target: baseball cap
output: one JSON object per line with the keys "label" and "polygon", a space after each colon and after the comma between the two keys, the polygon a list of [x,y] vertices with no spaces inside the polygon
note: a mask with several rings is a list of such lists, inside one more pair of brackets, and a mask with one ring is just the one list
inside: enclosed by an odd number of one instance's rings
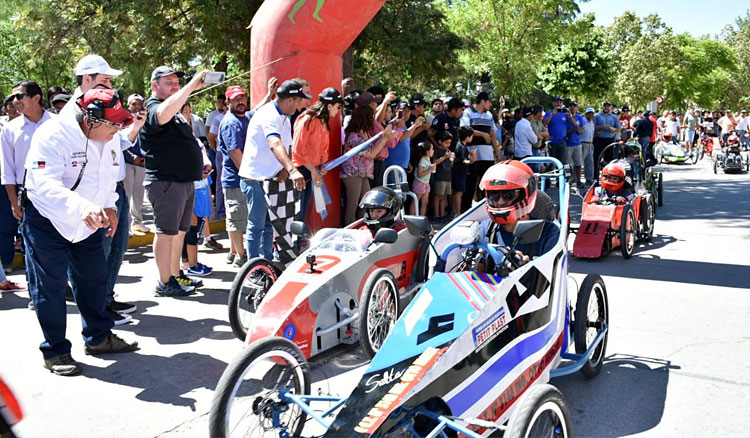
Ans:
{"label": "baseball cap", "polygon": [[59,94],[55,95],[51,101],[52,104],[59,102],[66,102],[66,103],[70,100],[71,96],[70,95],[61,93],[62,94]]}
{"label": "baseball cap", "polygon": [[78,98],[77,103],[80,108],[85,111],[89,105],[98,101],[104,108],[104,119],[115,124],[123,124],[123,127],[129,125],[133,120],[133,116],[122,106],[122,97],[118,90],[100,88],[95,88],[87,91],[85,94]]}
{"label": "baseball cap", "polygon": [[243,95],[247,96],[246,92],[241,86],[237,85],[233,85],[233,86],[228,87],[225,93],[226,99],[229,100],[233,99],[239,95]]}
{"label": "baseball cap", "polygon": [[567,106],[574,106],[578,107],[578,105],[577,101],[571,101],[569,105]]}
{"label": "baseball cap", "polygon": [[524,118],[529,116],[533,114],[533,108],[531,107],[524,107],[522,111],[522,114]]}
{"label": "baseball cap", "polygon": [[291,80],[288,80],[283,82],[277,90],[277,95],[282,98],[295,97],[310,99],[312,96],[304,93],[302,85],[295,81]]}
{"label": "baseball cap", "polygon": [[345,103],[343,98],[342,98],[341,94],[336,88],[332,87],[328,87],[322,91],[319,95],[319,101],[323,102],[327,104],[333,104],[338,103],[343,105]]}
{"label": "baseball cap", "polygon": [[155,81],[162,77],[168,76],[174,74],[179,78],[184,77],[185,73],[181,71],[176,71],[171,68],[167,66],[160,66],[153,70],[151,77],[151,81]]}
{"label": "baseball cap", "polygon": [[609,105],[612,106],[612,105],[609,101],[605,101],[603,104],[603,106]]}
{"label": "baseball cap", "polygon": [[363,92],[358,98],[356,103],[361,106],[364,106],[371,105],[369,104],[376,101],[375,97],[372,93],[368,92]]}
{"label": "baseball cap", "polygon": [[747,112],[747,110],[744,110],[744,109],[740,111],[742,114],[746,114]]}
{"label": "baseball cap", "polygon": [[630,111],[629,107],[627,106],[623,106],[621,109],[622,112]]}
{"label": "baseball cap", "polygon": [[563,101],[563,98],[560,96],[556,96],[553,98],[553,102],[556,101]]}
{"label": "baseball cap", "polygon": [[595,111],[596,110],[592,107],[588,107],[585,112],[586,113],[592,112],[593,114]]}
{"label": "baseball cap", "polygon": [[426,105],[427,103],[423,95],[418,93],[412,96],[410,100],[410,104],[413,105]]}
{"label": "baseball cap", "polygon": [[87,55],[79,60],[75,68],[75,75],[78,76],[96,74],[103,74],[112,76],[116,76],[122,74],[121,70],[111,68],[104,58],[98,55]]}
{"label": "baseball cap", "polygon": [[128,96],[127,103],[129,106],[133,101],[138,100],[144,101],[144,97],[136,93],[135,93]]}

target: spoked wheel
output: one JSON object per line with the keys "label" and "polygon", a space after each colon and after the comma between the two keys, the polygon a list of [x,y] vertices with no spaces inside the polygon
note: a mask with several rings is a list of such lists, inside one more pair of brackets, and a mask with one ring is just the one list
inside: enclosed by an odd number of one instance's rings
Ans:
{"label": "spoked wheel", "polygon": [[[606,288],[603,281],[599,275],[589,274],[584,280],[579,291],[574,316],[574,336],[576,353],[583,354],[590,347],[603,326],[609,326],[608,313],[608,302]],[[608,331],[581,370],[582,374],[588,378],[592,378],[600,372],[605,355],[608,336]]]}
{"label": "spoked wheel", "polygon": [[648,241],[652,240],[656,214],[654,198],[649,194],[648,194],[641,199],[640,214],[640,229],[639,238]]}
{"label": "spoked wheel", "polygon": [[718,166],[718,157],[714,157],[713,164],[713,173],[716,174],[717,174]]}
{"label": "spoked wheel", "polygon": [[623,258],[627,259],[631,257],[634,251],[636,240],[636,222],[635,213],[631,205],[625,205],[622,212],[622,219],[620,227],[620,247]]}
{"label": "spoked wheel", "polygon": [[691,152],[692,164],[696,164],[698,162],[699,158],[699,152],[697,147],[695,145],[691,150]]}
{"label": "spoked wheel", "polygon": [[232,362],[224,372],[217,386],[209,416],[210,436],[214,438],[233,437],[278,437],[285,433],[289,436],[299,436],[304,426],[306,415],[299,406],[282,399],[282,393],[310,394],[309,368],[300,350],[290,341],[284,338],[270,337],[259,341],[245,348]]}
{"label": "spoked wheel", "polygon": [[253,313],[257,310],[262,300],[280,274],[278,270],[271,262],[259,256],[246,262],[236,275],[231,286],[228,300],[229,322],[235,336],[241,340],[245,339]]}
{"label": "spoked wheel", "polygon": [[359,307],[359,324],[360,342],[366,356],[370,359],[377,353],[388,335],[392,330],[398,318],[398,287],[394,276],[389,270],[381,268],[375,271],[368,279],[363,289],[363,299]]}
{"label": "spoked wheel", "polygon": [[657,196],[658,194],[658,205],[659,207],[663,206],[663,174],[660,173],[658,179]]}
{"label": "spoked wheel", "polygon": [[572,436],[572,427],[569,409],[561,393],[554,386],[547,384],[533,385],[522,397],[516,410],[511,417],[507,428],[504,437],[509,438],[528,438],[543,437],[566,438]]}
{"label": "spoked wheel", "polygon": [[699,155],[698,160],[702,160],[704,157],[705,153],[705,149],[702,145],[699,150]]}

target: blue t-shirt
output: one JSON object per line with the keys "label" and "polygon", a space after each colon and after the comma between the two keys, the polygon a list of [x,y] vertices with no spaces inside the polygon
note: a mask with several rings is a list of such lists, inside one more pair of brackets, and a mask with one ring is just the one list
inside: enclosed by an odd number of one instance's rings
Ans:
{"label": "blue t-shirt", "polygon": [[[551,120],[547,126],[550,136],[550,143],[559,144],[564,144],[566,140],[570,117],[565,113],[558,113],[551,116]],[[553,111],[548,111],[544,116],[545,120]]]}
{"label": "blue t-shirt", "polygon": [[[621,127],[618,116],[611,113],[605,115],[603,112],[598,112],[594,117],[594,122],[595,126],[608,126],[617,128]],[[615,132],[607,130],[600,129],[595,131],[595,137],[605,138],[612,139],[615,137]]]}
{"label": "blue t-shirt", "polygon": [[408,170],[411,151],[410,144],[412,138],[407,138],[397,143],[395,147],[389,150],[389,154],[385,161],[386,168],[392,165],[396,165]]}
{"label": "blue t-shirt", "polygon": [[580,135],[577,130],[578,127],[583,127],[585,124],[583,117],[579,114],[575,114],[575,116],[571,117],[570,120],[569,129],[573,129],[568,135],[566,145],[572,147],[581,145]]}
{"label": "blue t-shirt", "polygon": [[227,112],[220,123],[217,141],[217,149],[221,152],[223,165],[221,177],[222,188],[239,188],[241,179],[238,174],[238,170],[228,152],[237,149],[243,151],[245,143],[249,122],[250,120],[246,117],[238,117],[230,112]]}

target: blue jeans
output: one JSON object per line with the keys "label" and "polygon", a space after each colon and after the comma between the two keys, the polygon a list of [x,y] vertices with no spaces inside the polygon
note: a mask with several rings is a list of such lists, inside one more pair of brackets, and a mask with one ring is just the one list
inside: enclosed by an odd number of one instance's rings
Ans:
{"label": "blue jeans", "polygon": [[215,209],[215,213],[216,217],[225,217],[226,215],[224,197],[222,182],[223,156],[221,152],[217,150],[216,155],[216,166],[215,164],[216,172],[216,184],[215,203],[216,201]]}
{"label": "blue jeans", "polygon": [[110,333],[114,323],[105,311],[107,276],[102,240],[105,231],[100,229],[84,240],[76,243],[72,243],[60,235],[48,219],[42,216],[30,203],[25,210],[22,226],[22,233],[26,246],[26,261],[29,290],[44,337],[44,341],[39,347],[46,359],[71,351],[71,343],[65,338],[66,326],[66,310],[65,294],[67,283],[67,272],[69,264],[76,280],[73,291],[81,316],[83,329],[82,333],[85,343],[97,345]]}
{"label": "blue jeans", "polygon": [[297,168],[304,177],[306,182],[305,187],[301,194],[301,208],[296,218],[296,220],[304,222],[308,205],[310,201],[312,196],[313,184],[311,173],[305,166],[301,166]]}
{"label": "blue jeans", "polygon": [[103,247],[106,259],[107,271],[107,303],[113,302],[114,296],[114,289],[122,262],[129,243],[129,217],[128,200],[123,187],[119,183],[115,189],[119,197],[116,203],[118,211],[118,224],[115,235],[110,237],[103,237]]}
{"label": "blue jeans", "polygon": [[8,267],[12,266],[13,260],[15,254],[14,239],[18,231],[19,223],[17,219],[13,216],[9,197],[4,187],[0,188],[0,258],[2,261],[2,267]]}
{"label": "blue jeans", "polygon": [[736,132],[740,139],[740,144],[747,148],[750,144],[750,138],[745,138],[744,136],[747,131],[745,130],[737,130]]}
{"label": "blue jeans", "polygon": [[270,219],[264,193],[260,182],[241,180],[240,187],[247,199],[248,205],[248,217],[246,233],[246,248],[248,260],[250,259],[261,256],[269,260],[273,259],[273,230]]}
{"label": "blue jeans", "polygon": [[593,146],[593,142],[582,142],[582,156],[584,164],[584,175],[586,184],[591,185],[594,181],[594,167]]}

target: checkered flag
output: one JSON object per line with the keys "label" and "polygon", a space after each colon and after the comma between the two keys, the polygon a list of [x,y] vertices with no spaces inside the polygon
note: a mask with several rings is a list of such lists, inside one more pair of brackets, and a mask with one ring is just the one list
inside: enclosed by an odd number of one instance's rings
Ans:
{"label": "checkered flag", "polygon": [[298,255],[295,250],[294,245],[294,239],[290,230],[291,224],[300,208],[300,197],[298,192],[294,190],[292,180],[288,179],[284,182],[280,183],[274,180],[263,180],[263,189],[267,206],[269,210],[269,215],[274,233],[276,248],[279,254],[279,260],[286,265],[295,259]]}

